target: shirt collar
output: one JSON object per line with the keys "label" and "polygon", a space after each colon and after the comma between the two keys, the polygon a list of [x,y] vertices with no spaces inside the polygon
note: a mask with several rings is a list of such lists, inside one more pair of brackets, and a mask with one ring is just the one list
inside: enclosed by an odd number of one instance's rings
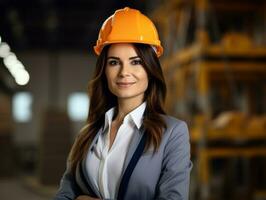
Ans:
{"label": "shirt collar", "polygon": [[145,110],[146,106],[146,102],[143,102],[143,103],[128,114],[133,121],[137,128],[139,129],[141,127],[143,118],[143,114]]}
{"label": "shirt collar", "polygon": [[[132,120],[134,124],[135,124],[138,129],[141,127],[143,118],[143,114],[145,110],[146,106],[146,102],[144,102],[136,108],[125,116],[123,122],[124,123],[128,123],[130,119],[131,120]],[[105,113],[105,121],[103,130],[106,130],[106,128],[111,126],[111,125],[115,110],[115,107],[114,107],[110,109]]]}
{"label": "shirt collar", "polygon": [[114,107],[110,109],[105,113],[105,118],[104,129],[103,130],[107,129],[106,128],[111,126],[111,123],[114,115],[115,109],[115,107]]}

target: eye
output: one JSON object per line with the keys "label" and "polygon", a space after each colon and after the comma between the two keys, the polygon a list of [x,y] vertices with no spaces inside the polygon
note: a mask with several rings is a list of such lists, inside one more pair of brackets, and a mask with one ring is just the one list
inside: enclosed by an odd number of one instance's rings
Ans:
{"label": "eye", "polygon": [[115,60],[109,60],[108,63],[108,65],[113,66],[120,64],[119,63],[119,61]]}
{"label": "eye", "polygon": [[134,60],[130,63],[133,65],[142,65],[142,61],[139,59],[135,59],[137,60]]}

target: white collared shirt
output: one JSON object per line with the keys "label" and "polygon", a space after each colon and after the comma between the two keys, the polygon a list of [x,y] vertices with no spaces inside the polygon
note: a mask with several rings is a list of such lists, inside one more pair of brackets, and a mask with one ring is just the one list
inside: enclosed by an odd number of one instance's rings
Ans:
{"label": "white collared shirt", "polygon": [[114,141],[110,150],[109,149],[110,130],[115,108],[112,108],[106,112],[105,117],[105,122],[103,131],[94,147],[92,151],[87,154],[86,163],[86,169],[94,184],[100,192],[101,196],[108,199],[115,199],[117,195],[125,159],[135,128],[140,129],[142,124],[143,114],[146,107],[146,101],[139,106],[124,117],[123,123],[121,125],[118,130]]}

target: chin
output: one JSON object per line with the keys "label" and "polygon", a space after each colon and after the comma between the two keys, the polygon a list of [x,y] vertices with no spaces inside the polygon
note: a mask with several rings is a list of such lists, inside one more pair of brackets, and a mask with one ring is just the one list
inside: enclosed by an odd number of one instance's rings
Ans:
{"label": "chin", "polygon": [[124,95],[119,94],[121,95],[116,95],[118,98],[123,99],[127,99],[136,97],[136,95],[130,95],[122,94]]}
{"label": "chin", "polygon": [[118,97],[116,98],[123,99],[130,99],[137,98],[135,99],[142,98],[144,97],[144,94],[140,93],[142,94],[136,93],[138,94],[131,94],[133,93],[129,94],[128,92],[128,94],[124,93],[125,94],[118,93],[120,94],[116,94],[114,95]]}

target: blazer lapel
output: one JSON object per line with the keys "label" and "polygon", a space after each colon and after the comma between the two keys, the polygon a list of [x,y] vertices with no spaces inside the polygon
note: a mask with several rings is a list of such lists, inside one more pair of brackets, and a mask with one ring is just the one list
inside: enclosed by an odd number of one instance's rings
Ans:
{"label": "blazer lapel", "polygon": [[129,155],[131,158],[129,162],[128,164],[127,162],[127,167],[126,167],[122,177],[121,176],[121,181],[119,187],[117,198],[117,200],[123,200],[125,199],[125,195],[127,190],[129,181],[132,174],[140,158],[143,153],[145,147],[147,135],[144,133],[145,134],[141,134],[141,138],[135,150],[132,156],[130,155]]}
{"label": "blazer lapel", "polygon": [[[95,194],[97,197],[101,197],[101,195],[96,186],[93,182],[91,177],[88,174],[86,168],[86,159],[87,155],[82,161],[81,165],[84,176],[84,179],[85,177],[87,184],[88,182],[88,185]],[[100,134],[102,133],[103,129],[101,128],[96,135],[91,144],[88,150],[88,154],[90,152],[97,141]]]}
{"label": "blazer lapel", "polygon": [[129,163],[132,158],[133,155],[136,150],[139,143],[144,132],[144,128],[142,126],[139,131],[136,127],[136,130],[133,135],[132,141],[131,142],[127,153],[125,159],[123,167],[122,173],[123,175],[125,171],[128,166]]}
{"label": "blazer lapel", "polygon": [[94,191],[92,190],[90,185],[84,175],[83,168],[82,170],[82,165],[83,164],[79,163],[77,168],[76,169],[76,180],[80,188],[84,194],[89,194],[95,196],[93,197],[97,197]]}

